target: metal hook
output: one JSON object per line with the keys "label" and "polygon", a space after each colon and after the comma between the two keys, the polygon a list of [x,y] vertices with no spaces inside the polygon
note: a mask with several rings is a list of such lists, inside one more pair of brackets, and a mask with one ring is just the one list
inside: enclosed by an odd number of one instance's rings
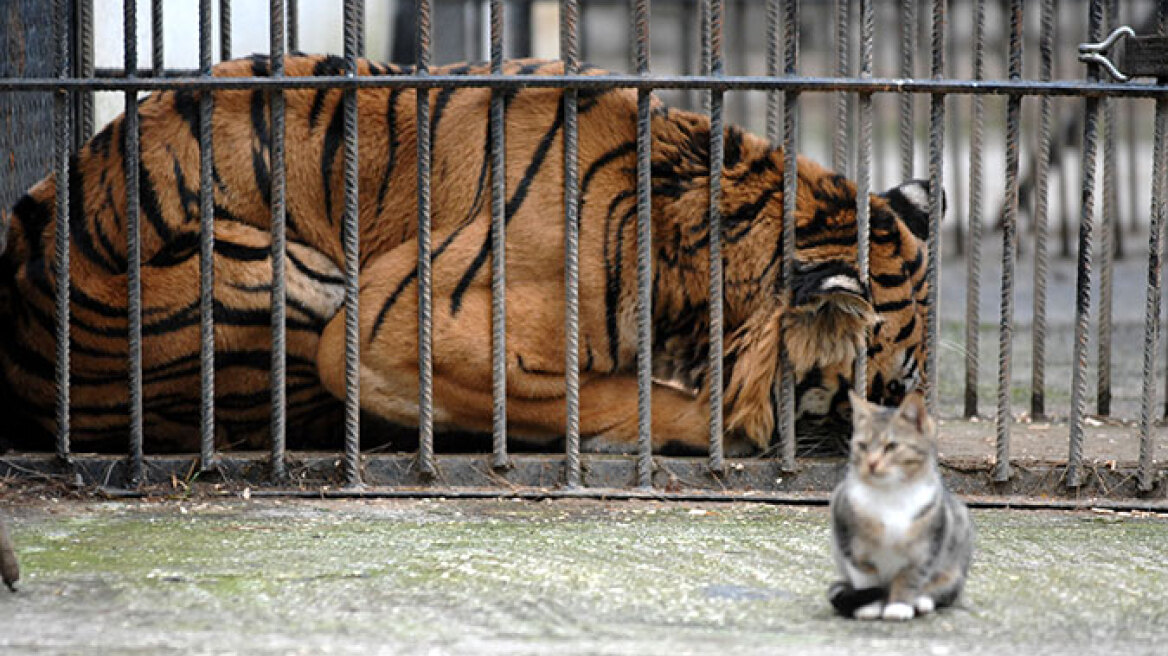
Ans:
{"label": "metal hook", "polygon": [[1111,60],[1107,58],[1107,52],[1121,39],[1135,36],[1134,30],[1128,26],[1121,26],[1110,33],[1105,40],[1099,43],[1083,43],[1078,46],[1079,55],[1078,59],[1083,62],[1097,64],[1103,66],[1112,77],[1121,82],[1129,81],[1131,77],[1119,71]]}

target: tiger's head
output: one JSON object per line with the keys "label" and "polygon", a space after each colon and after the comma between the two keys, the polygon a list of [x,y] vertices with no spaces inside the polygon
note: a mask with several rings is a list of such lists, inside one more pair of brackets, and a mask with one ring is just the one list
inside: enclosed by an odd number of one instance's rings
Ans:
{"label": "tiger's head", "polygon": [[871,196],[869,278],[866,284],[860,280],[853,257],[842,257],[838,245],[855,243],[855,203],[837,202],[853,186],[837,176],[812,189],[811,219],[799,218],[798,261],[794,273],[791,307],[784,318],[787,350],[795,367],[797,416],[801,434],[848,434],[852,417],[847,393],[852,387],[854,360],[860,349],[860,337],[867,334],[867,398],[876,404],[898,406],[909,393],[923,387],[926,347],[927,279],[929,212],[929,181],[914,180]]}

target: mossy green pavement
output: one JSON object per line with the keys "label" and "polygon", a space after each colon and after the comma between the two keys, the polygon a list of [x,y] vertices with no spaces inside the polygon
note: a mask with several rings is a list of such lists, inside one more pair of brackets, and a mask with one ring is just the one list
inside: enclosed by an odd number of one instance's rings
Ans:
{"label": "mossy green pavement", "polygon": [[1168,518],[1110,513],[983,510],[974,512],[979,531],[974,568],[961,606],[906,624],[863,623],[832,617],[823,593],[832,576],[826,509],[748,504],[702,505],[641,502],[390,500],[309,501],[237,500],[42,502],[7,510],[24,572],[19,594],[0,593],[0,653],[7,654],[503,654],[992,654],[1165,653],[1168,633]]}

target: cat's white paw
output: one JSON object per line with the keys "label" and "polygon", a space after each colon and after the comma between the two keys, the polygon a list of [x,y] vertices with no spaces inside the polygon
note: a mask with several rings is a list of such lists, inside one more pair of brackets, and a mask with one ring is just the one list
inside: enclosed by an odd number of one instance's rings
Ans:
{"label": "cat's white paw", "polygon": [[876,601],[861,607],[855,610],[853,615],[855,619],[862,620],[875,620],[880,618],[884,609],[884,603],[881,601]]}
{"label": "cat's white paw", "polygon": [[918,615],[925,615],[935,611],[935,603],[933,599],[925,594],[917,598],[913,604]]}
{"label": "cat's white paw", "polygon": [[894,602],[886,605],[883,610],[882,616],[885,621],[905,621],[914,618],[914,609],[912,605],[900,602]]}

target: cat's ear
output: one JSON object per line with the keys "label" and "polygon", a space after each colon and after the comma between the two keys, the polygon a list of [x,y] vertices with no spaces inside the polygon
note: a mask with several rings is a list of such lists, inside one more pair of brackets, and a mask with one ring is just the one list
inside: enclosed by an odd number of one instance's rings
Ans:
{"label": "cat's ear", "polygon": [[871,414],[868,401],[853,389],[849,389],[848,395],[851,408],[853,424],[858,424],[870,418]]}
{"label": "cat's ear", "polygon": [[932,436],[934,428],[934,421],[929,415],[923,394],[918,391],[914,391],[907,396],[900,406],[897,413],[901,418],[912,426],[918,432],[923,435]]}

